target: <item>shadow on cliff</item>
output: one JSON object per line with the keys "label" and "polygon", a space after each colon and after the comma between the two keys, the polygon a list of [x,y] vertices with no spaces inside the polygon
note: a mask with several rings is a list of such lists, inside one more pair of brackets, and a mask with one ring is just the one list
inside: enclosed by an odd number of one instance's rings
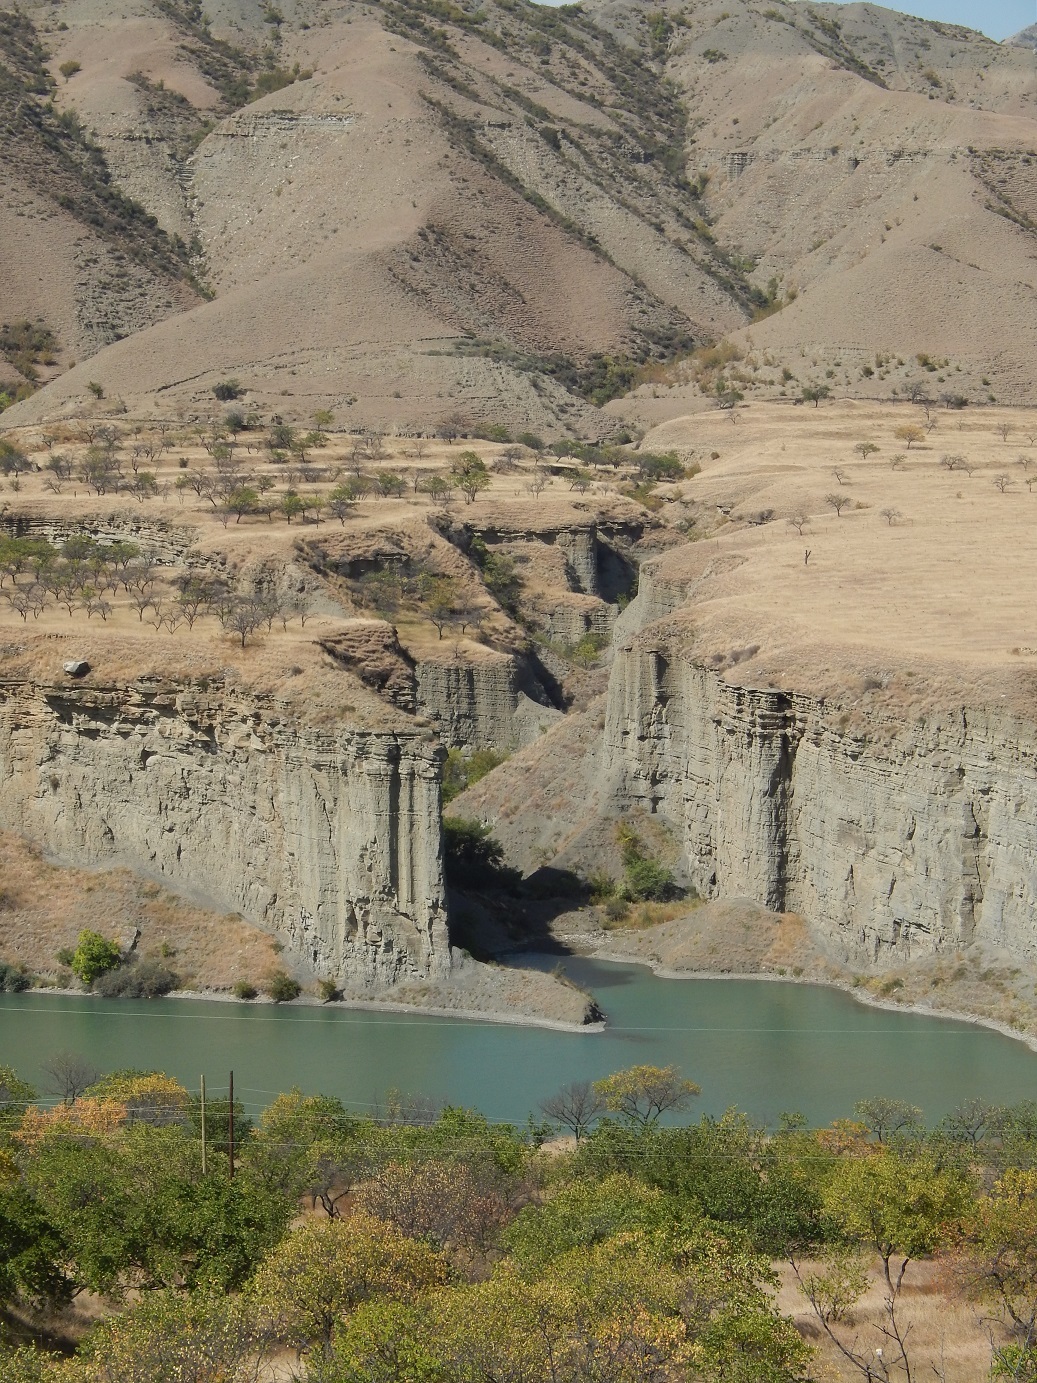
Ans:
{"label": "shadow on cliff", "polygon": [[[552,925],[556,919],[580,906],[583,898],[512,895],[504,892],[450,888],[448,892],[448,913],[451,944],[467,951],[477,960],[487,961],[525,951],[562,956],[574,953],[554,935]],[[547,874],[563,872],[548,870]]]}
{"label": "shadow on cliff", "polygon": [[588,902],[588,885],[571,870],[545,864],[526,877],[505,862],[503,849],[489,827],[476,820],[445,817],[444,822],[444,862],[448,893],[448,913],[451,944],[463,948],[477,960],[489,960],[501,955],[522,950],[564,955],[572,952],[553,935],[552,925],[558,917]]}

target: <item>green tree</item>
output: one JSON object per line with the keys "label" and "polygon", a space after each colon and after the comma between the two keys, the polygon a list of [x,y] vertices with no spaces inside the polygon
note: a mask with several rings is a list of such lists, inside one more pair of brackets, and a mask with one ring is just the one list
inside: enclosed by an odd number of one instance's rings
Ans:
{"label": "green tree", "polygon": [[344,525],[345,518],[351,514],[355,507],[357,498],[352,486],[344,484],[335,487],[327,497],[327,510]]}
{"label": "green tree", "polygon": [[38,1099],[38,1093],[32,1085],[20,1079],[14,1069],[7,1065],[0,1065],[0,1131],[11,1129],[17,1126],[26,1108]]}
{"label": "green tree", "polygon": [[68,961],[69,967],[85,986],[89,986],[102,974],[117,967],[121,962],[121,951],[117,942],[107,940],[98,932],[84,928],[79,934],[77,944]]}
{"label": "green tree", "polygon": [[420,1293],[446,1282],[446,1260],[426,1245],[405,1237],[398,1230],[372,1217],[358,1213],[347,1220],[312,1221],[292,1231],[268,1257],[257,1272],[253,1285],[254,1298],[267,1329],[302,1355],[311,1351],[328,1352],[337,1325],[364,1302],[385,1297],[404,1304]]}
{"label": "green tree", "polygon": [[627,898],[634,900],[665,900],[673,895],[675,888],[672,872],[646,853],[642,841],[634,829],[628,823],[622,822],[616,828],[616,838],[620,846],[625,878],[624,893]]}
{"label": "green tree", "polygon": [[594,1082],[594,1087],[607,1110],[619,1114],[621,1118],[635,1127],[643,1129],[656,1123],[664,1113],[686,1107],[690,1100],[702,1092],[694,1082],[682,1078],[675,1066],[637,1065]]}
{"label": "green tree", "polygon": [[1037,1171],[1012,1168],[1005,1172],[986,1197],[980,1198],[966,1215],[954,1248],[954,1260],[957,1279],[969,1297],[995,1310],[1015,1337],[1008,1347],[994,1350],[992,1376],[1029,1380],[1037,1379]]}
{"label": "green tree", "polygon": [[879,1097],[856,1102],[853,1107],[854,1114],[876,1138],[879,1143],[887,1143],[898,1135],[915,1136],[921,1131],[923,1117],[921,1109],[904,1101]]}
{"label": "green tree", "polygon": [[517,881],[517,874],[505,866],[503,848],[493,836],[491,828],[474,819],[446,817],[443,821],[445,871],[448,882],[460,887],[491,888],[499,886],[512,887]]}
{"label": "green tree", "polygon": [[541,1272],[555,1259],[576,1249],[589,1247],[628,1231],[658,1231],[674,1227],[681,1219],[678,1205],[660,1190],[627,1173],[614,1173],[601,1178],[579,1178],[562,1186],[542,1205],[531,1204],[523,1208],[505,1232],[504,1242],[511,1256],[523,1271]]}
{"label": "green tree", "polygon": [[421,598],[429,618],[437,630],[439,639],[442,640],[446,626],[457,616],[460,602],[460,590],[456,580],[449,577],[430,577],[420,583]]}
{"label": "green tree", "polygon": [[479,493],[490,486],[490,478],[485,462],[474,450],[464,450],[452,465],[452,476],[451,483],[463,493],[466,503],[473,503]]}
{"label": "green tree", "polygon": [[63,1237],[25,1186],[18,1181],[13,1167],[4,1168],[4,1155],[0,1153],[0,1307],[9,1307],[17,1301],[39,1307],[45,1304],[62,1304],[70,1299],[74,1285],[66,1273],[68,1250]]}
{"label": "green tree", "polygon": [[434,501],[442,501],[449,492],[450,486],[445,477],[436,472],[422,479],[419,487]]}
{"label": "green tree", "polygon": [[69,1273],[78,1286],[118,1296],[130,1288],[191,1290],[202,1285],[225,1291],[240,1287],[283,1233],[294,1210],[292,1201],[251,1174],[246,1166],[232,1180],[227,1176],[221,1155],[213,1148],[210,1175],[200,1177],[200,1147],[194,1132],[179,1125],[159,1127],[146,1122],[136,1122],[109,1135],[75,1132],[63,1124],[43,1133],[21,1156],[24,1184],[68,1248]]}
{"label": "green tree", "polygon": [[886,1148],[873,1156],[848,1158],[838,1161],[822,1195],[826,1212],[849,1239],[867,1246],[880,1256],[888,1291],[898,1292],[911,1259],[933,1253],[946,1239],[949,1225],[972,1204],[972,1179],[955,1164],[942,1165],[930,1152],[903,1157]]}
{"label": "green tree", "polygon": [[229,493],[223,503],[223,507],[230,513],[235,515],[235,522],[240,523],[242,516],[255,512],[261,498],[257,490],[249,486],[239,486]]}
{"label": "green tree", "polygon": [[324,1096],[307,1096],[295,1089],[278,1096],[262,1115],[252,1137],[242,1147],[242,1155],[257,1177],[290,1197],[306,1196],[315,1210],[318,1202],[331,1220],[339,1217],[341,1203],[351,1192],[356,1181],[367,1170],[368,1160],[363,1135],[371,1129],[347,1113],[339,1100]]}
{"label": "green tree", "polygon": [[231,1298],[202,1291],[190,1294],[160,1291],[147,1294],[127,1312],[110,1316],[94,1327],[81,1351],[87,1365],[89,1383],[256,1383],[264,1374],[265,1346],[250,1297]]}

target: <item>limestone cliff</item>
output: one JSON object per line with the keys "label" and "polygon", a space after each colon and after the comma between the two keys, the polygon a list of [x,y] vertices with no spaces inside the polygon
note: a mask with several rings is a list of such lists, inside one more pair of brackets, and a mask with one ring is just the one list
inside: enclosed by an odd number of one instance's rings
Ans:
{"label": "limestone cliff", "polygon": [[705,896],[748,896],[772,909],[799,912],[841,958],[854,965],[893,965],[913,956],[982,942],[1037,959],[1037,729],[1009,714],[976,709],[909,711],[877,692],[853,700],[739,684],[701,663],[663,621],[628,639],[615,652],[603,739],[603,773],[611,806],[620,812],[635,807],[665,815],[679,830],[689,881]]}
{"label": "limestone cliff", "polygon": [[443,974],[450,964],[443,882],[439,814],[439,750],[421,733],[309,727],[275,706],[237,692],[142,681],[122,687],[73,687],[10,682],[0,686],[0,825],[26,833],[59,858],[78,864],[120,862],[275,930],[294,959],[353,989]]}

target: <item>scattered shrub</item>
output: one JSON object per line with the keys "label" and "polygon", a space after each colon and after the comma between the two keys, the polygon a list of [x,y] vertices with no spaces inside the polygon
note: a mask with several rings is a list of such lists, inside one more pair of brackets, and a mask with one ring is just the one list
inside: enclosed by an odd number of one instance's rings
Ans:
{"label": "scattered shrub", "polygon": [[257,997],[258,991],[256,987],[246,980],[239,980],[232,986],[232,992],[237,999],[245,1001],[253,1000]]}
{"label": "scattered shrub", "polygon": [[504,864],[503,848],[493,837],[489,827],[474,819],[456,818],[445,818],[443,822],[445,872],[448,883],[458,887],[499,888],[514,892],[520,881],[520,874]]}
{"label": "scattered shrub", "polygon": [[290,1002],[297,998],[301,992],[302,985],[286,972],[282,970],[271,975],[264,987],[266,993],[275,1003]]}
{"label": "scattered shrub", "polygon": [[159,959],[143,959],[134,963],[106,972],[98,977],[93,986],[94,990],[105,998],[138,998],[151,999],[164,996],[179,985],[179,976]]}
{"label": "scattered shrub", "polygon": [[617,841],[620,845],[625,877],[623,892],[625,899],[633,901],[664,901],[675,896],[677,892],[671,871],[647,854],[637,833],[628,824],[620,823],[616,830]]}
{"label": "scattered shrub", "polygon": [[221,381],[212,387],[212,391],[216,399],[222,402],[237,400],[245,391],[238,381],[232,380]]}
{"label": "scattered shrub", "polygon": [[6,962],[0,961],[0,992],[14,993],[23,991],[31,987],[32,978],[24,968],[12,965]]}
{"label": "scattered shrub", "polygon": [[318,993],[323,1003],[338,1001],[341,997],[341,991],[335,982],[329,979],[321,979],[318,985]]}
{"label": "scattered shrub", "polygon": [[469,787],[474,785],[507,759],[509,755],[488,749],[477,750],[468,755],[457,749],[450,749],[443,769],[442,800],[445,805]]}
{"label": "scattered shrub", "polygon": [[630,910],[628,902],[624,898],[615,897],[608,900],[604,909],[606,918],[609,922],[616,923],[625,920],[629,915]]}

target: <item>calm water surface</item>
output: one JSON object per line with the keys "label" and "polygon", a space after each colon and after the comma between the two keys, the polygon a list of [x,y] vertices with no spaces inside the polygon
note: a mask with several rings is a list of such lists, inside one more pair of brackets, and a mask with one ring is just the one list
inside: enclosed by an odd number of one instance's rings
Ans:
{"label": "calm water surface", "polygon": [[610,1018],[604,1034],[576,1034],[467,1021],[330,1008],[232,1004],[185,1000],[113,1001],[36,994],[0,995],[0,1061],[45,1087],[41,1064],[58,1051],[80,1052],[102,1070],[130,1066],[162,1069],[194,1088],[203,1070],[212,1089],[224,1085],[232,1068],[237,1092],[256,1113],[279,1091],[295,1086],[338,1096],[359,1112],[370,1109],[392,1087],[477,1107],[492,1118],[523,1122],[539,1100],[570,1080],[598,1077],[634,1063],[676,1064],[703,1088],[699,1109],[716,1114],[733,1105],[773,1124],[782,1110],[800,1110],[814,1124],[850,1114],[854,1100],[879,1093],[916,1102],[932,1121],[969,1096],[1003,1104],[1037,1096],[1037,1054],[1021,1043],[970,1024],[868,1008],[841,992],[812,986],[749,980],[664,980],[644,968],[569,957],[564,966],[572,978],[592,989]]}

